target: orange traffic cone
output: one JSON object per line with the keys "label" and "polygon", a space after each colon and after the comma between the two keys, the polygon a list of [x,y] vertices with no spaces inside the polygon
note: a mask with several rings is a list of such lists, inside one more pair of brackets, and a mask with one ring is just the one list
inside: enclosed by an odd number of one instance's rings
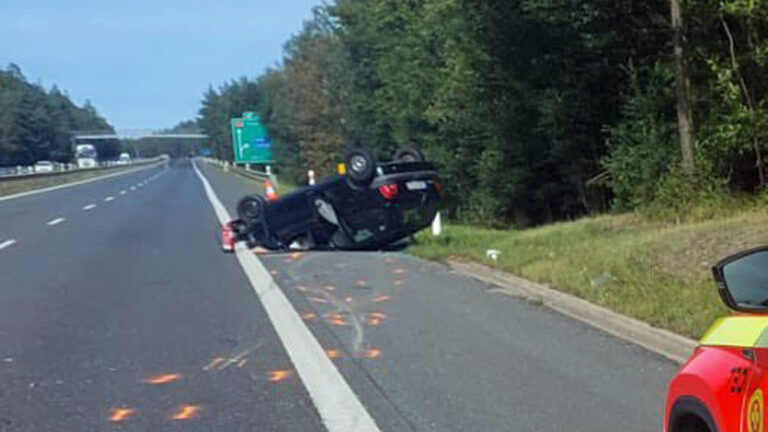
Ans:
{"label": "orange traffic cone", "polygon": [[264,186],[266,199],[271,202],[273,202],[277,200],[278,199],[278,195],[274,186],[270,180],[268,180],[264,182]]}

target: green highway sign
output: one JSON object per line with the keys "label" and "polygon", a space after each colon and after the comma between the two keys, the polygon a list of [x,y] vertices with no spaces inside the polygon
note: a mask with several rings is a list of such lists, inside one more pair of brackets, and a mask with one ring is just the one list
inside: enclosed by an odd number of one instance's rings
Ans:
{"label": "green highway sign", "polygon": [[249,112],[245,112],[242,118],[233,118],[231,121],[231,127],[233,146],[236,163],[269,163],[273,162],[271,147],[271,142],[268,136],[266,127],[259,122],[259,118],[255,113]]}

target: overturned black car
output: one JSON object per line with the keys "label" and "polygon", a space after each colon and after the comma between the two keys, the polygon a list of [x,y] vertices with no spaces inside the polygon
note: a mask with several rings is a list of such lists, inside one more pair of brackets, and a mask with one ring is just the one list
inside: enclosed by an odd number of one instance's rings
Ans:
{"label": "overturned black car", "polygon": [[355,149],[349,153],[343,166],[347,172],[312,185],[300,188],[273,202],[269,202],[261,195],[249,195],[240,200],[237,207],[238,219],[230,223],[234,241],[246,241],[249,247],[260,246],[270,250],[311,249],[375,250],[385,248],[429,226],[437,214],[441,186],[434,166],[425,161],[421,151],[410,149],[399,150],[391,163],[377,163],[371,154],[363,149]]}

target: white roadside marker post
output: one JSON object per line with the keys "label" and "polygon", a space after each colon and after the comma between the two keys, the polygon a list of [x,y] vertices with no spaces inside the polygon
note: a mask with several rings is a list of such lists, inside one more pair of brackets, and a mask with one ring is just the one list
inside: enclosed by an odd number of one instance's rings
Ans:
{"label": "white roadside marker post", "polygon": [[438,236],[441,234],[442,230],[441,217],[440,212],[437,212],[435,217],[432,223],[432,232],[433,236]]}

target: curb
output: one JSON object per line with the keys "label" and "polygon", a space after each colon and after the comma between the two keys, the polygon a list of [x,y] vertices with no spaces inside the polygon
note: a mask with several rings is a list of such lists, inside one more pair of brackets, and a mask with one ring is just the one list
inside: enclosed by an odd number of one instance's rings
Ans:
{"label": "curb", "polygon": [[680,364],[684,363],[698,345],[697,341],[679,335],[666,330],[654,327],[644,322],[623,315],[573,296],[492,268],[480,264],[448,260],[447,263],[452,271],[499,287],[510,294],[541,302],[551,309],[622,339],[628,341]]}

